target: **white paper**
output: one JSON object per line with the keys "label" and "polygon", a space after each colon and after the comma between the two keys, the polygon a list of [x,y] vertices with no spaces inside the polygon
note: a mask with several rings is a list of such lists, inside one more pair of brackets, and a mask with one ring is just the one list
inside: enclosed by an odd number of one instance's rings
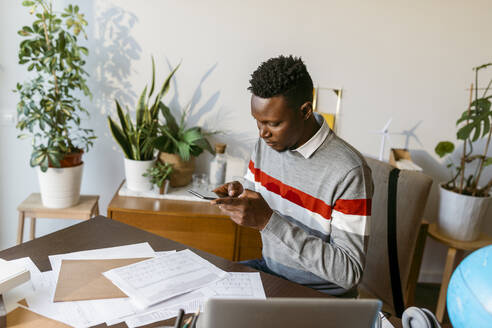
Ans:
{"label": "white paper", "polygon": [[111,319],[130,315],[135,313],[136,309],[127,298],[96,300],[69,302],[52,302],[52,294],[56,284],[56,278],[53,271],[48,271],[41,274],[42,278],[37,285],[34,286],[36,292],[25,298],[29,307],[32,311],[53,319],[75,327],[86,327],[99,324]]}
{"label": "white paper", "polygon": [[51,265],[56,277],[58,278],[62,260],[70,259],[74,260],[93,259],[110,259],[133,258],[155,257],[155,253],[151,246],[146,241],[145,243],[141,243],[121,246],[81,251],[63,254],[50,255],[49,258]]}
{"label": "white paper", "polygon": [[153,306],[148,310],[127,318],[125,320],[126,325],[131,328],[149,324],[159,321],[168,319],[176,316],[180,309],[183,309],[187,313],[194,313],[204,308],[204,302],[210,297],[214,296],[214,292],[208,287],[201,288],[202,289],[181,295]]}
{"label": "white paper", "polygon": [[215,293],[217,297],[224,298],[229,298],[266,299],[266,297],[259,272],[253,272],[249,273],[241,272],[236,272],[234,273],[229,273],[229,276],[211,285],[210,287]]}
{"label": "white paper", "polygon": [[109,279],[134,301],[140,308],[147,308],[152,305],[182,294],[204,287],[221,279],[227,276],[227,272],[223,271],[194,253],[188,249],[171,254],[154,258],[107,271],[103,274]]}
{"label": "white paper", "polygon": [[249,273],[238,272],[236,273],[229,273],[229,276],[206,287],[171,299],[153,306],[147,311],[137,314],[125,319],[125,323],[131,328],[149,324],[159,321],[175,317],[179,309],[184,309],[186,313],[193,313],[204,308],[204,304],[209,297],[231,298],[266,299],[265,293],[262,284],[259,272]]}

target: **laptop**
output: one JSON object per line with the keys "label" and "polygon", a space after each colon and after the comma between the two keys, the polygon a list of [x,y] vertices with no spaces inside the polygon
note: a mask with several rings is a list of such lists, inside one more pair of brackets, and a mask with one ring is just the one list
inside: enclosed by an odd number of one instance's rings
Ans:
{"label": "laptop", "polygon": [[242,299],[227,299],[211,298],[206,302],[203,313],[196,324],[198,328],[276,328],[297,328],[312,327],[335,328],[347,327],[366,328],[374,327],[382,305],[381,301],[372,299],[287,298],[272,298],[264,300]]}

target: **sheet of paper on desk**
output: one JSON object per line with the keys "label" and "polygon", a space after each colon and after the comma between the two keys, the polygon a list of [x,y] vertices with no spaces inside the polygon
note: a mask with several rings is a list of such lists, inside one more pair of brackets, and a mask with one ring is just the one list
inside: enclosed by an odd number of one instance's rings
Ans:
{"label": "sheet of paper on desk", "polygon": [[187,249],[185,250],[151,259],[108,271],[103,274],[109,279],[134,301],[140,308],[145,308],[176,296],[204,287],[217,281],[227,276],[228,274],[211,263],[202,258],[191,251]]}
{"label": "sheet of paper on desk", "polygon": [[[207,299],[211,297],[230,298],[245,298],[266,299],[259,272],[249,273],[238,272],[236,273],[229,273],[229,276],[207,287],[179,296],[158,304],[152,307],[147,311],[137,314],[125,319],[127,326],[131,328],[140,326],[175,317],[180,308],[184,309],[186,313],[193,313],[200,309],[204,309],[204,304]],[[117,322],[107,322],[108,326]]]}
{"label": "sheet of paper on desk", "polygon": [[145,243],[141,243],[121,246],[89,250],[63,254],[50,255],[49,258],[52,268],[55,273],[56,277],[58,277],[62,259],[74,259],[78,260],[87,259],[108,259],[129,258],[150,257],[154,257],[155,253],[151,246],[146,241]]}
{"label": "sheet of paper on desk", "polygon": [[[194,313],[203,308],[204,302],[209,298],[214,296],[216,294],[209,288],[204,286],[204,288],[181,295],[153,306],[147,310],[132,316],[125,318],[125,322],[129,328],[137,327],[153,323],[158,321],[165,320],[175,317],[180,309],[183,309],[187,313]],[[108,325],[116,323],[106,322]]]}
{"label": "sheet of paper on desk", "polygon": [[224,298],[242,298],[265,299],[266,298],[259,272],[236,272],[232,273],[229,273],[229,276],[211,285],[210,287],[215,293],[217,297]]}
{"label": "sheet of paper on desk", "polygon": [[37,313],[75,327],[87,327],[103,323],[107,320],[130,315],[135,313],[136,309],[127,298],[100,300],[69,302],[62,302],[52,303],[52,295],[54,291],[56,278],[53,271],[42,272],[40,282],[34,286],[36,292],[25,298],[30,310]]}

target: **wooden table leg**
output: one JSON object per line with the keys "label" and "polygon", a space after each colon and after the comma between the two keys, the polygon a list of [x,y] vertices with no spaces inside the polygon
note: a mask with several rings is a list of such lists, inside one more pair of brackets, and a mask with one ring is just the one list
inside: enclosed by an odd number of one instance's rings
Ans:
{"label": "wooden table leg", "polygon": [[36,219],[35,217],[31,217],[30,222],[30,240],[33,240],[35,237],[35,233]]}
{"label": "wooden table leg", "polygon": [[19,212],[18,225],[17,244],[18,245],[22,243],[23,239],[24,224],[25,218],[25,213],[22,211]]}
{"label": "wooden table leg", "polygon": [[98,216],[99,215],[99,211],[98,200],[95,205],[95,209],[94,216]]}
{"label": "wooden table leg", "polygon": [[446,309],[446,302],[447,290],[451,276],[458,263],[460,258],[462,258],[463,251],[458,251],[454,247],[449,247],[445,264],[442,281],[436,310],[436,316],[438,321],[442,323]]}

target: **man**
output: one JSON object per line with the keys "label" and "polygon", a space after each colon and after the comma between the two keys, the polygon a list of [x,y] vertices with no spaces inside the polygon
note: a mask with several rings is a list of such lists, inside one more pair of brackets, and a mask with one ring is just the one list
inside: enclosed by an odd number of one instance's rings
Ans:
{"label": "man", "polygon": [[370,170],[359,152],[334,134],[320,115],[313,113],[312,103],[313,83],[301,58],[279,56],[262,63],[252,75],[249,89],[252,93],[251,102],[251,113],[256,121],[260,137],[256,144],[243,185],[236,181],[221,186],[214,191],[222,198],[212,201],[237,224],[260,230],[263,246],[262,252],[263,258],[244,263],[259,270],[278,275],[287,279],[333,295],[357,296],[356,288],[362,277],[370,225],[371,201],[373,190]]}

